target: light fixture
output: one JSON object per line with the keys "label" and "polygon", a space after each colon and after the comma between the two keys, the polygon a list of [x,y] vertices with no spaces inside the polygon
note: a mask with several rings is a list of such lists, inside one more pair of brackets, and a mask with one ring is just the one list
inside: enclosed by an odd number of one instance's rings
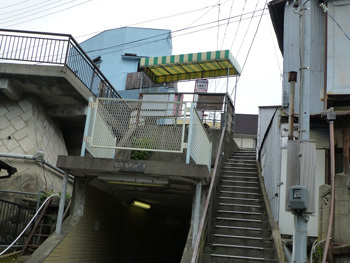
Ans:
{"label": "light fixture", "polygon": [[150,204],[139,201],[134,200],[132,203],[132,205],[145,209],[150,209],[151,207],[151,205]]}

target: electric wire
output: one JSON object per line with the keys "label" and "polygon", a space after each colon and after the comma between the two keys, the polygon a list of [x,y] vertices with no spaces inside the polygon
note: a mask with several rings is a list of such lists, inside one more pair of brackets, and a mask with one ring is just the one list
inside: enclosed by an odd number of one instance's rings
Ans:
{"label": "electric wire", "polygon": [[340,25],[335,19],[332,15],[331,16],[327,10],[327,15],[331,18],[342,32],[349,41],[350,41],[350,37],[349,36]]}
{"label": "electric wire", "polygon": [[[130,44],[133,44],[141,42],[146,40],[155,39],[155,43],[156,42],[160,41],[165,39],[164,38],[160,39],[157,39],[163,36],[164,36],[168,37],[169,33],[167,32],[168,33],[163,33],[148,37],[131,41],[116,45],[114,45],[102,48],[95,49],[87,51],[87,53],[88,53],[105,50],[119,47],[123,47],[128,46],[128,48]],[[180,35],[174,35],[181,32],[189,30],[210,25],[214,23],[217,23],[217,21],[211,21],[213,22],[208,22],[203,24],[184,28],[172,31],[172,38],[174,38],[180,36],[198,32],[205,30],[211,29],[216,27],[217,25],[212,26],[197,30],[198,31],[193,31],[189,33],[185,33]],[[237,15],[239,16],[235,16],[226,18],[220,20],[220,22],[229,20],[234,19],[238,17],[241,17],[241,15]],[[257,12],[262,12],[262,16],[268,14],[263,12],[268,9],[265,9],[267,8],[263,9],[257,10]],[[239,21],[247,19],[252,19],[250,18],[243,18],[245,19],[240,19]],[[249,12],[244,15],[248,15],[252,13],[254,12]],[[257,15],[253,17],[258,17],[261,15]],[[220,24],[220,26],[224,25],[226,24]],[[233,21],[236,22],[238,21]]]}
{"label": "electric wire", "polygon": [[48,201],[50,199],[55,196],[60,198],[58,194],[53,194],[46,198],[46,199],[42,204],[39,209],[38,209],[33,217],[26,226],[16,239],[10,244],[7,248],[0,252],[0,256],[2,255],[14,245],[22,235],[23,235],[30,225],[34,220],[43,207]]}
{"label": "electric wire", "polygon": [[252,18],[250,20],[244,36],[240,46],[236,54],[236,56],[237,58],[240,52],[244,42],[246,38],[248,32],[251,25],[251,23],[253,19],[252,19],[254,16],[255,12],[257,9],[258,3],[259,5],[259,0],[257,0],[254,10],[252,14]]}
{"label": "electric wire", "polygon": [[[24,11],[24,10],[39,6],[45,4],[45,2],[41,2],[30,6],[24,7],[19,8],[21,9],[17,9],[10,11],[8,11],[4,13],[0,13],[1,16],[6,15],[13,13]],[[13,17],[19,16],[19,15],[27,13],[32,11],[34,10],[29,10],[31,11],[27,11],[20,13],[15,14],[8,17],[1,18],[0,20],[11,19]],[[55,3],[63,1],[64,0],[57,0],[57,1],[52,3],[52,2],[43,6],[44,7],[50,5],[54,4]],[[37,11],[37,8],[36,8],[33,9]],[[38,8],[42,8],[43,7],[38,7]]]}
{"label": "electric wire", "polygon": [[[223,38],[222,45],[221,44],[221,49],[222,49],[224,44],[228,28],[230,22],[228,19],[225,31]],[[234,0],[232,0],[231,7],[230,6],[229,18],[231,15],[234,2]]]}
{"label": "electric wire", "polygon": [[[262,13],[259,20],[254,36],[250,46],[246,57],[242,67],[241,72],[242,73],[244,69],[249,56],[251,50],[256,37],[258,31],[260,27],[261,22],[263,15],[263,13]],[[234,88],[233,88],[232,92],[230,96],[232,96],[234,90],[237,89],[237,85],[239,81],[240,77],[237,77],[236,83]],[[264,6],[264,10],[266,7],[266,5],[268,0],[266,0]]]}
{"label": "electric wire", "polygon": [[3,9],[15,6],[23,3],[28,1],[30,0],[27,0],[17,3],[2,7],[0,7],[0,10]]}
{"label": "electric wire", "polygon": [[[237,29],[234,36],[230,49],[232,49],[234,43],[238,32],[239,30],[240,25],[241,21],[241,18],[237,27]],[[247,1],[248,0],[245,0],[244,7],[243,5],[242,13],[240,17],[242,18],[245,8]]]}
{"label": "electric wire", "polygon": [[[156,40],[150,40],[152,41],[141,43],[144,39],[132,41],[127,43],[113,46],[105,48],[97,49],[89,51],[85,51],[87,54],[103,50],[115,48],[121,48],[119,49],[113,50],[109,52],[101,53],[97,54],[102,55],[109,54],[121,51],[127,48],[137,47],[145,45],[152,44],[156,42],[162,41],[167,39],[167,37],[164,38],[160,38]],[[212,26],[193,31],[184,33],[177,35],[173,35],[172,38],[180,37],[186,35],[192,34],[207,30],[216,28],[216,24]],[[151,39],[155,37],[150,37],[146,39]],[[221,26],[225,25],[226,24],[221,24]],[[256,17],[260,17],[260,15],[258,16],[254,16]],[[125,45],[129,45],[126,48]],[[267,14],[263,14],[261,15],[265,15]],[[165,34],[160,34],[163,35]],[[132,45],[129,44],[134,44]]]}
{"label": "electric wire", "polygon": [[[50,15],[56,14],[62,12],[76,7],[87,3],[88,2],[92,1],[93,0],[89,0],[85,1],[81,3],[65,8],[51,13],[40,16],[35,18],[29,19],[28,20],[13,24],[7,26],[3,26],[3,28],[7,28],[21,24],[36,20],[41,18],[46,17]],[[16,20],[18,20],[17,18]]]}

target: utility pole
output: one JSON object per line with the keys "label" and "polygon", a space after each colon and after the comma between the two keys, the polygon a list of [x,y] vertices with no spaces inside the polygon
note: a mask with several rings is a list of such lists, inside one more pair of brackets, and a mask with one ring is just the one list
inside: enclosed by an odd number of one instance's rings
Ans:
{"label": "utility pole", "polygon": [[299,7],[300,15],[300,19],[302,31],[300,36],[302,39],[300,47],[301,51],[300,69],[301,83],[299,105],[299,131],[301,140],[309,141],[310,123],[310,91],[311,81],[310,74],[311,76],[310,68],[311,60],[310,55],[311,45],[311,9],[310,11],[311,1],[309,0],[302,0]]}

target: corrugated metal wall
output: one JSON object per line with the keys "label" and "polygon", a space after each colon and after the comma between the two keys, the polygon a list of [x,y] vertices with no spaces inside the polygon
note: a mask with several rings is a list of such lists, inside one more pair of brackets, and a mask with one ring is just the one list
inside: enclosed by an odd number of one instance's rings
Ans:
{"label": "corrugated metal wall", "polygon": [[[311,87],[310,98],[310,114],[318,114],[323,112],[323,103],[324,77],[323,79],[324,71],[324,15],[322,11],[318,6],[317,1],[310,1],[311,5],[311,65],[303,65],[306,66],[310,66],[311,72],[311,78],[310,83]],[[288,81],[288,72],[293,71],[298,72],[298,79],[295,90],[295,113],[298,114],[299,108],[300,70],[300,44],[302,44],[301,34],[302,26],[298,15],[293,9],[292,5],[287,5],[285,9],[284,34],[284,67],[283,90],[283,101],[282,99],[283,106],[287,107],[289,103],[290,91],[290,84]]]}
{"label": "corrugated metal wall", "polygon": [[[280,197],[280,193],[279,184],[281,181],[281,138],[279,126],[280,118],[280,110],[277,109],[276,115],[270,114],[276,111],[276,109],[270,108],[259,108],[259,123],[263,124],[258,126],[263,128],[259,132],[260,161],[261,163],[262,175],[264,179],[267,192],[269,198],[272,211],[275,221],[278,221]],[[270,122],[271,126],[267,126]]]}
{"label": "corrugated metal wall", "polygon": [[[349,41],[331,18],[328,18],[328,63],[327,86],[328,94],[350,94],[350,43]],[[343,30],[349,34],[350,30],[349,16],[350,12],[350,0],[344,0],[342,1],[331,1],[328,3],[329,13],[341,26]]]}

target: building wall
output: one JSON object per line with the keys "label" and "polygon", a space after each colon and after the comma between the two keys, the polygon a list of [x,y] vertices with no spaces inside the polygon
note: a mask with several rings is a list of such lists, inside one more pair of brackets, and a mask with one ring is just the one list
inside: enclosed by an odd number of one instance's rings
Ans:
{"label": "building wall", "polygon": [[[327,84],[327,88],[329,93],[334,94],[349,94],[350,92],[349,85],[350,87],[350,74],[349,76],[350,66],[349,58],[350,56],[349,41],[331,18],[328,18],[328,61]],[[342,29],[346,32],[350,32],[349,16],[350,10],[350,1],[329,1],[328,5],[329,9],[329,14],[341,25]]]}
{"label": "building wall", "polygon": [[88,188],[85,202],[84,215],[80,221],[66,237],[51,253],[44,262],[49,263],[58,262],[62,263],[87,262],[122,262],[123,252],[123,247],[120,246],[121,241],[125,238],[121,222],[124,221],[123,209],[116,203],[111,200],[110,196],[94,188]]}
{"label": "building wall", "polygon": [[[323,112],[323,108],[324,72],[324,14],[318,5],[318,1],[310,1],[311,9],[311,34],[310,65],[303,65],[306,66],[310,66],[310,103],[310,114],[317,114]],[[300,64],[301,66],[300,55],[300,51],[302,47],[302,34],[300,30],[302,21],[300,21],[298,13],[294,11],[292,3],[285,7],[284,35],[283,86],[282,100],[283,106],[288,107],[290,95],[290,84],[288,81],[288,74],[290,71],[294,71],[298,72],[298,78],[295,84],[295,114],[299,114],[299,94],[301,79]]]}
{"label": "building wall", "polygon": [[[39,149],[45,152],[44,159],[52,164],[56,164],[57,155],[66,155],[67,151],[64,140],[59,127],[46,113],[44,109],[38,101],[33,97],[27,97],[18,102],[11,101],[4,96],[0,96],[0,152],[5,153],[9,153],[31,155],[35,155]],[[31,160],[2,158],[2,160],[17,168],[18,172],[14,174],[11,178],[0,180],[0,189],[13,190],[18,190],[30,192],[38,192],[39,189],[49,191],[52,189],[56,192],[61,191],[61,184],[62,180],[60,176],[46,167]]]}
{"label": "building wall", "polygon": [[126,53],[137,54],[137,56],[144,56],[151,57],[172,55],[172,45],[171,32],[170,30],[142,28],[124,27],[105,31],[85,41],[80,44],[83,49],[89,55],[91,59],[101,56],[101,61],[100,68],[102,72],[112,84],[116,90],[125,90],[125,86],[127,77],[127,73],[137,72],[137,70],[139,59],[131,56],[125,57],[121,57]]}
{"label": "building wall", "polygon": [[87,186],[84,211],[83,216],[77,224],[49,255],[44,262],[49,263],[59,262],[60,263],[89,262],[93,263],[102,262],[125,262],[164,263],[162,262],[175,263],[180,262],[189,228],[189,221],[177,217],[154,209],[147,210],[122,203],[104,192],[92,186]]}
{"label": "building wall", "polygon": [[[259,133],[260,141],[264,140],[263,146],[260,145],[260,157],[262,172],[275,221],[279,223],[281,234],[292,235],[294,222],[293,215],[285,210],[287,171],[287,146],[288,138],[287,123],[280,124],[280,108],[272,118],[271,122],[267,121],[266,117],[271,115],[270,109],[265,109],[261,108],[259,114],[259,119],[266,121],[260,130],[266,133]],[[310,131],[310,138],[316,140],[316,157],[315,188],[316,190],[315,207],[318,208],[318,192],[319,186],[325,184],[326,162],[326,149],[330,146],[326,143],[327,131],[323,129],[318,129]],[[308,236],[317,236],[318,232],[318,212],[311,216],[308,225]],[[271,123],[270,128],[266,130],[266,123]],[[297,129],[294,129],[294,136],[297,137]]]}
{"label": "building wall", "polygon": [[256,146],[256,138],[250,138],[237,136],[237,137],[235,136],[234,140],[240,149],[241,148],[255,148]]}
{"label": "building wall", "polygon": [[[266,189],[275,221],[279,221],[279,214],[281,194],[280,190],[281,182],[281,137],[279,127],[280,115],[280,110],[273,109],[273,112],[270,108],[266,109],[260,108],[259,113],[259,122],[260,124],[260,120],[265,120],[262,128],[259,124],[259,159],[261,163],[262,175],[264,178]],[[276,111],[276,115],[271,113]]]}
{"label": "building wall", "polygon": [[[281,171],[281,177],[280,198],[279,223],[281,234],[289,235],[293,235],[294,223],[294,216],[289,212],[285,212],[285,199],[287,188],[286,190],[287,162],[287,150],[286,148],[282,150]],[[310,217],[308,224],[308,236],[318,237],[318,221],[319,215],[317,210],[319,201],[319,192],[318,190],[320,186],[324,184],[325,168],[325,162],[326,162],[324,149],[316,149],[316,161],[315,184],[316,193],[315,202],[316,212],[312,215]]]}

